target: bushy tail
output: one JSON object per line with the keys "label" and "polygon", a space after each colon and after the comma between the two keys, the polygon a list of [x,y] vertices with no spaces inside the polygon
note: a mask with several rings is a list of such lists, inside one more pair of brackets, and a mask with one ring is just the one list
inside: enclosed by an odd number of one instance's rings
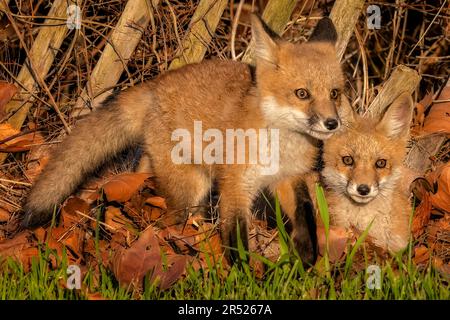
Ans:
{"label": "bushy tail", "polygon": [[31,190],[24,207],[25,215],[22,223],[22,227],[31,227],[39,225],[50,220],[55,209],[66,197],[72,194],[85,177],[103,163],[108,158],[114,155],[133,143],[140,141],[142,134],[142,123],[145,115],[135,114],[145,112],[142,106],[121,107],[120,95],[118,100],[109,102],[107,106],[103,106],[78,123],[72,133],[57,147],[50,160]]}

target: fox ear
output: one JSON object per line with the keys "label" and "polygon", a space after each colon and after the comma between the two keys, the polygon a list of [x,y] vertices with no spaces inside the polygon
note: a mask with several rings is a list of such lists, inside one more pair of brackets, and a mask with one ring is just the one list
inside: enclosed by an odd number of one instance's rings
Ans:
{"label": "fox ear", "polygon": [[314,41],[319,41],[330,42],[333,44],[335,44],[337,40],[337,32],[335,27],[332,21],[329,17],[323,17],[317,24],[311,35],[309,39],[309,42]]}
{"label": "fox ear", "polygon": [[412,118],[413,110],[413,102],[411,97],[408,93],[404,93],[397,97],[393,102],[388,108],[384,114],[377,127],[383,131],[389,138],[403,138],[407,137],[409,133],[409,129]]}
{"label": "fox ear", "polygon": [[348,127],[352,125],[356,120],[356,114],[352,107],[350,102],[347,97],[343,94],[342,93],[341,101],[341,105],[339,109],[338,110],[338,114],[343,126]]}
{"label": "fox ear", "polygon": [[251,14],[252,30],[253,36],[255,43],[255,52],[256,58],[269,63],[276,65],[277,63],[277,52],[278,46],[275,40],[280,39],[264,22],[257,14]]}

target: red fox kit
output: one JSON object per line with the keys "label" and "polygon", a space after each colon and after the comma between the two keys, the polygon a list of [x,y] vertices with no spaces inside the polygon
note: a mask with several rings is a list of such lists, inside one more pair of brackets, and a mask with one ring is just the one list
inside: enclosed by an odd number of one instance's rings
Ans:
{"label": "red fox kit", "polygon": [[406,151],[406,144],[409,137],[409,127],[412,116],[412,99],[407,94],[403,94],[393,102],[379,121],[355,116],[348,129],[342,131],[325,142],[323,155],[324,167],[320,175],[325,186],[325,193],[329,206],[331,224],[347,228],[352,226],[362,233],[373,221],[368,235],[376,246],[395,252],[406,247],[409,237],[409,220],[412,210],[405,186],[400,185],[400,179],[404,170],[403,162]]}
{"label": "red fox kit", "polygon": [[[343,77],[334,47],[337,35],[331,20],[327,18],[321,19],[307,44],[292,44],[271,36],[261,20],[253,15],[252,29],[256,45],[256,67],[254,77],[249,66],[238,62],[213,60],[186,66],[180,69],[168,72],[153,80],[126,90],[78,123],[75,129],[58,147],[48,164],[33,187],[24,207],[25,217],[22,223],[23,227],[31,227],[49,220],[55,207],[74,191],[84,178],[108,158],[130,145],[140,143],[148,157],[147,164],[155,175],[159,190],[165,195],[169,206],[173,208],[187,208],[198,205],[208,192],[213,182],[217,182],[220,195],[220,224],[223,243],[227,248],[236,246],[236,230],[238,224],[245,246],[247,238],[246,222],[254,196],[260,188],[274,183],[288,176],[305,173],[310,169],[318,151],[316,147],[317,139],[326,139],[338,131],[341,125],[340,111]],[[175,132],[187,132],[195,137],[197,124],[209,132],[225,132],[230,129],[257,129],[279,130],[279,167],[270,174],[264,174],[262,164],[229,164],[219,160],[214,163],[199,162],[195,155],[199,146],[194,146],[194,152],[183,153],[183,161],[174,161],[173,155],[177,142],[173,141]],[[274,152],[276,148],[272,146],[270,152]]]}

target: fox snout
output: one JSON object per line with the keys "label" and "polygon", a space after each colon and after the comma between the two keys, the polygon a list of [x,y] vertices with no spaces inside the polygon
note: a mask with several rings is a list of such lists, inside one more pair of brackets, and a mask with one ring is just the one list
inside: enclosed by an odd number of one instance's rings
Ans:
{"label": "fox snout", "polygon": [[329,132],[331,133],[337,131],[340,127],[341,123],[340,119],[338,115],[330,116],[325,118],[316,115],[315,118],[317,119],[317,123],[313,123],[313,127],[315,124],[318,131]]}
{"label": "fox snout", "polygon": [[347,192],[351,199],[358,203],[367,203],[374,199],[378,195],[379,189],[376,183],[361,182],[349,181],[347,188]]}
{"label": "fox snout", "polygon": [[318,135],[321,135],[323,139],[329,138],[336,132],[340,129],[341,125],[341,119],[337,113],[332,113],[325,115],[313,111],[313,113],[310,119],[310,129]]}
{"label": "fox snout", "polygon": [[311,103],[310,110],[311,115],[310,122],[311,129],[324,135],[331,137],[331,135],[339,130],[341,126],[341,120],[340,116],[337,111],[336,104],[339,102],[336,100],[327,100],[321,99],[321,101],[314,101]]}

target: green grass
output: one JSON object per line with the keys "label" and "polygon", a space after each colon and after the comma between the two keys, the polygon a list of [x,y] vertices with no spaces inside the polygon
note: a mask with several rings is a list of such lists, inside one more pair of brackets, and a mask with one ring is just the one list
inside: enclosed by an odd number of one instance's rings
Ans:
{"label": "green grass", "polygon": [[[22,266],[8,259],[0,272],[0,299],[86,299],[86,291],[99,293],[106,299],[280,299],[446,299],[450,299],[449,279],[440,274],[431,266],[420,269],[413,264],[411,258],[411,246],[401,254],[393,257],[380,265],[380,289],[370,289],[365,285],[369,276],[364,270],[359,272],[352,271],[353,256],[363,239],[357,243],[344,262],[339,265],[331,265],[326,254],[315,268],[304,270],[300,260],[290,248],[290,242],[282,222],[280,208],[277,202],[276,211],[281,247],[281,256],[275,264],[253,254],[252,258],[264,260],[267,268],[263,279],[258,279],[247,264],[248,255],[240,245],[238,249],[243,264],[239,267],[235,266],[225,274],[220,265],[211,266],[209,272],[195,271],[189,266],[185,279],[179,281],[168,290],[162,291],[146,279],[143,290],[139,292],[120,287],[110,272],[101,269],[98,280],[91,272],[84,278],[82,290],[72,290],[65,288],[67,263],[65,257],[61,257],[59,262],[60,268],[51,271],[48,267],[51,250],[45,250],[33,263],[30,271],[26,273]],[[328,228],[328,210],[322,191],[319,186],[316,190],[322,219],[326,228]]]}

